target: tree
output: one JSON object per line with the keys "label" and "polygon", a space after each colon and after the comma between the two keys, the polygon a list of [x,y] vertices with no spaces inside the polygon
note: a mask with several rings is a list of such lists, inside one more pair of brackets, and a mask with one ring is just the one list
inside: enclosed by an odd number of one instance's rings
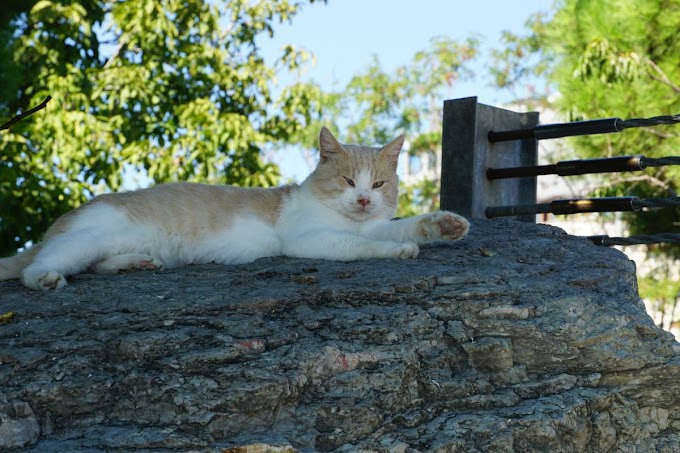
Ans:
{"label": "tree", "polygon": [[305,63],[307,54],[287,45],[274,65],[266,63],[258,51],[257,39],[272,34],[275,23],[291,19],[306,0],[217,0],[213,1],[195,0],[43,0],[22,2],[10,1],[0,16],[0,88],[0,122],[42,101],[48,95],[54,97],[45,110],[15,124],[10,131],[0,132],[0,230],[2,255],[12,252],[29,241],[35,241],[55,218],[99,193],[120,189],[125,173],[141,172],[156,182],[184,180],[267,186],[278,182],[278,168],[262,159],[259,152],[268,144],[285,141],[305,127],[319,93],[303,84],[286,88],[280,99],[273,99],[272,90],[277,71],[293,71]]}
{"label": "tree", "polygon": [[[411,162],[426,167],[422,173],[425,177],[410,179],[402,184],[398,215],[407,216],[437,209],[439,202],[439,192],[441,156],[442,101],[458,79],[472,75],[467,66],[477,53],[478,41],[472,37],[460,43],[446,37],[433,38],[428,49],[417,52],[409,63],[389,72],[382,68],[378,57],[362,72],[354,76],[346,86],[336,92],[320,93],[318,99],[321,105],[318,121],[338,131],[338,138],[345,143],[379,144],[386,143],[400,133],[404,133],[407,138],[406,148]],[[316,125],[298,135],[297,142],[307,149],[316,149],[316,133],[322,124]]]}
{"label": "tree", "polygon": [[[506,33],[503,50],[496,52],[499,63],[495,72],[500,86],[522,83],[531,73],[546,76],[559,93],[554,105],[569,121],[613,117],[628,119],[680,113],[680,42],[677,38],[677,25],[680,21],[680,0],[563,0],[557,2],[554,15],[535,15],[527,23],[530,32],[523,37]],[[585,158],[635,154],[657,157],[677,155],[680,142],[680,125],[663,127],[630,129],[618,134],[573,138],[571,143],[578,154]],[[643,198],[676,196],[680,182],[680,167],[670,166],[635,174],[614,175],[592,195],[599,196],[637,195]],[[678,208],[626,214],[622,216],[631,234],[648,234],[677,231]],[[641,291],[651,297],[678,300],[680,285],[670,280],[667,263],[660,260],[657,276],[641,278]],[[649,255],[674,260],[680,255],[680,246],[666,244],[648,248]],[[658,291],[660,283],[666,288]]]}

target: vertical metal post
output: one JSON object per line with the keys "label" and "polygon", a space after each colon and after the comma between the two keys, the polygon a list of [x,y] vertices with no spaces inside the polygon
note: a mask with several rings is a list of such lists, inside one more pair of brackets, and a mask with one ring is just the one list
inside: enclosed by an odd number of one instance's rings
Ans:
{"label": "vertical metal post", "polygon": [[[487,138],[488,131],[497,131],[532,128],[538,124],[540,115],[536,112],[518,113],[477,103],[477,97],[465,98],[445,101],[443,115],[441,192],[440,197],[441,209],[453,211],[467,217],[478,218],[486,218],[485,207],[492,206],[536,204],[536,177],[490,180],[486,176],[486,168],[499,168],[537,165],[537,139],[529,139],[492,143]],[[523,221],[535,222],[535,215],[525,215],[516,218]]]}

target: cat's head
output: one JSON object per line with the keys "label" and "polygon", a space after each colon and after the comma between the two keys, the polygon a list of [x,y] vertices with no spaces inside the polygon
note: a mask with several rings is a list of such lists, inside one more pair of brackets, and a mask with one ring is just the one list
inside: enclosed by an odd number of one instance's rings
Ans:
{"label": "cat's head", "polygon": [[348,218],[359,221],[381,218],[392,218],[396,212],[398,192],[398,182],[397,169],[398,157],[404,142],[404,135],[400,136],[381,148],[353,145],[342,145],[327,128],[322,127],[319,138],[320,158],[318,166],[305,182],[320,201]]}

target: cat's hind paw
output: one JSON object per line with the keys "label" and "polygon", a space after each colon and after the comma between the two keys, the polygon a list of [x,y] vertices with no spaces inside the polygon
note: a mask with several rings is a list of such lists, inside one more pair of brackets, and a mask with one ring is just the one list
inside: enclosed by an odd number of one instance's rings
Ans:
{"label": "cat's hind paw", "polygon": [[161,260],[152,256],[144,254],[122,254],[109,257],[93,265],[92,270],[97,273],[104,274],[114,274],[127,271],[138,270],[147,270],[151,271],[160,270],[164,267]]}
{"label": "cat's hind paw", "polygon": [[146,270],[150,271],[159,270],[163,269],[163,263],[159,260],[155,258],[151,257],[151,259],[146,260],[142,260],[137,263],[138,264],[137,269],[142,270]]}
{"label": "cat's hind paw", "polygon": [[469,232],[469,222],[462,216],[446,211],[439,211],[425,216],[420,221],[420,228],[419,232],[421,237],[426,241],[430,241],[442,239],[445,240],[458,240],[464,237]]}
{"label": "cat's hind paw", "polygon": [[62,274],[53,271],[49,271],[41,274],[34,274],[30,272],[24,272],[21,279],[22,283],[27,287],[31,289],[45,291],[52,289],[58,289],[66,286],[66,279]]}
{"label": "cat's hind paw", "polygon": [[412,258],[416,258],[419,252],[419,248],[417,244],[410,242],[402,243],[397,246],[394,251],[395,253],[394,258],[401,258],[405,259]]}

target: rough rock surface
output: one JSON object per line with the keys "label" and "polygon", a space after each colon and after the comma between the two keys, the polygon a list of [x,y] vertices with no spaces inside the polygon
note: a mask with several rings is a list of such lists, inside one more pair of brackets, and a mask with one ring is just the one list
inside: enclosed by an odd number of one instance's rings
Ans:
{"label": "rough rock surface", "polygon": [[296,451],[583,452],[680,452],[680,355],[671,336],[653,326],[637,294],[634,264],[618,251],[594,246],[551,227],[504,221],[477,221],[465,241],[423,249],[417,260],[371,260],[347,263],[278,258],[237,266],[205,265],[165,271],[108,276],[78,275],[63,289],[42,294],[30,291],[13,282],[0,282],[0,345],[0,450],[66,452],[143,451],[147,452],[188,451],[292,452]]}

